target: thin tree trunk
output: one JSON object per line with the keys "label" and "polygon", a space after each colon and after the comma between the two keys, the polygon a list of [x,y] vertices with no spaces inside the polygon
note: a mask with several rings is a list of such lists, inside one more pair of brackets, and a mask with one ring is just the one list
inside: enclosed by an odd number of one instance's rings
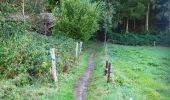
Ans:
{"label": "thin tree trunk", "polygon": [[127,18],[126,25],[126,33],[130,32],[129,31],[129,20]]}
{"label": "thin tree trunk", "polygon": [[150,4],[148,0],[147,10],[146,15],[146,29],[148,32],[149,28],[149,16]]}
{"label": "thin tree trunk", "polygon": [[134,27],[133,28],[135,32],[136,29],[136,20],[134,18]]}

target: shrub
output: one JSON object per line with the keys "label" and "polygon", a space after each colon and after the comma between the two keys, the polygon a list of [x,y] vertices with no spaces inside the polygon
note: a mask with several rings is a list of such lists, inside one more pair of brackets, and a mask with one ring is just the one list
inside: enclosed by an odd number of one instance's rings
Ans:
{"label": "shrub", "polygon": [[49,37],[37,34],[27,33],[21,33],[23,34],[18,34],[9,38],[6,38],[0,37],[0,71],[1,77],[5,77],[4,76],[13,78],[18,75],[24,73],[28,73],[30,76],[38,78],[42,77],[48,73],[48,75],[50,71],[49,69],[51,66],[51,59],[49,51],[51,47],[56,48],[56,50],[57,62],[58,62],[57,66],[57,70],[60,71],[62,70],[63,66],[65,66],[69,67],[73,66],[75,58],[74,53],[75,44],[74,40],[63,37],[57,38],[59,37],[53,36],[49,36]]}
{"label": "shrub", "polygon": [[156,44],[159,45],[168,45],[170,44],[169,37],[170,39],[170,35],[168,31],[164,31],[166,32],[161,32],[157,34],[145,34],[129,33],[123,34],[113,33],[109,33],[108,36],[109,40],[112,41],[113,41],[120,44],[131,45],[152,45],[154,44],[154,40]]}
{"label": "shrub", "polygon": [[22,21],[18,22],[13,21],[15,22],[9,21],[0,21],[1,22],[0,27],[1,31],[0,32],[0,37],[8,38],[12,36],[19,35],[17,34],[22,34],[26,29],[27,28],[30,26],[26,23],[24,24]]}
{"label": "shrub", "polygon": [[99,3],[93,2],[95,3],[91,3],[90,0],[63,0],[62,2],[61,0],[61,5],[59,8],[55,8],[54,14],[55,13],[57,17],[56,25],[55,30],[56,28],[57,33],[63,33],[67,36],[71,37],[75,39],[84,40],[88,40],[98,28],[98,23],[101,11],[101,7]]}

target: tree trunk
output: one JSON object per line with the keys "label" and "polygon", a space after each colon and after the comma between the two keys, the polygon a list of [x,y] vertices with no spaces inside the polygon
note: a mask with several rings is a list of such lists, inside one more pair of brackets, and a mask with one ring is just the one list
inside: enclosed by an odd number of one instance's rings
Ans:
{"label": "tree trunk", "polygon": [[148,32],[149,28],[149,16],[150,4],[148,0],[147,10],[146,15],[146,29]]}
{"label": "tree trunk", "polygon": [[135,32],[136,26],[136,20],[134,18],[134,27],[133,28]]}
{"label": "tree trunk", "polygon": [[130,32],[129,31],[129,20],[127,18],[126,25],[126,33]]}

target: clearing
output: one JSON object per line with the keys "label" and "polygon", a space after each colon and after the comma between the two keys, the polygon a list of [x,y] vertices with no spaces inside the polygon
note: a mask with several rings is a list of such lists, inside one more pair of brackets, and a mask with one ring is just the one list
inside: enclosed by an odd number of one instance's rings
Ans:
{"label": "clearing", "polygon": [[112,64],[111,69],[111,82],[109,83],[106,82],[106,79],[103,75],[103,66],[105,62],[103,57],[104,51],[103,47],[101,47],[99,51],[97,53],[97,63],[89,85],[87,90],[88,92],[88,96],[87,100],[128,100],[131,98],[134,100],[170,100],[170,67],[170,48],[162,47],[156,47],[134,46],[130,46],[116,45],[110,44],[108,45],[109,55],[109,60]]}

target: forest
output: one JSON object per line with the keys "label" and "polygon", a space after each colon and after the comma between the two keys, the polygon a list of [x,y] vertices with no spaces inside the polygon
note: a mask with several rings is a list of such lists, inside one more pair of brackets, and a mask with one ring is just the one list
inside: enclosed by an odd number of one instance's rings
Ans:
{"label": "forest", "polygon": [[0,100],[169,100],[170,98],[170,0],[0,0]]}

